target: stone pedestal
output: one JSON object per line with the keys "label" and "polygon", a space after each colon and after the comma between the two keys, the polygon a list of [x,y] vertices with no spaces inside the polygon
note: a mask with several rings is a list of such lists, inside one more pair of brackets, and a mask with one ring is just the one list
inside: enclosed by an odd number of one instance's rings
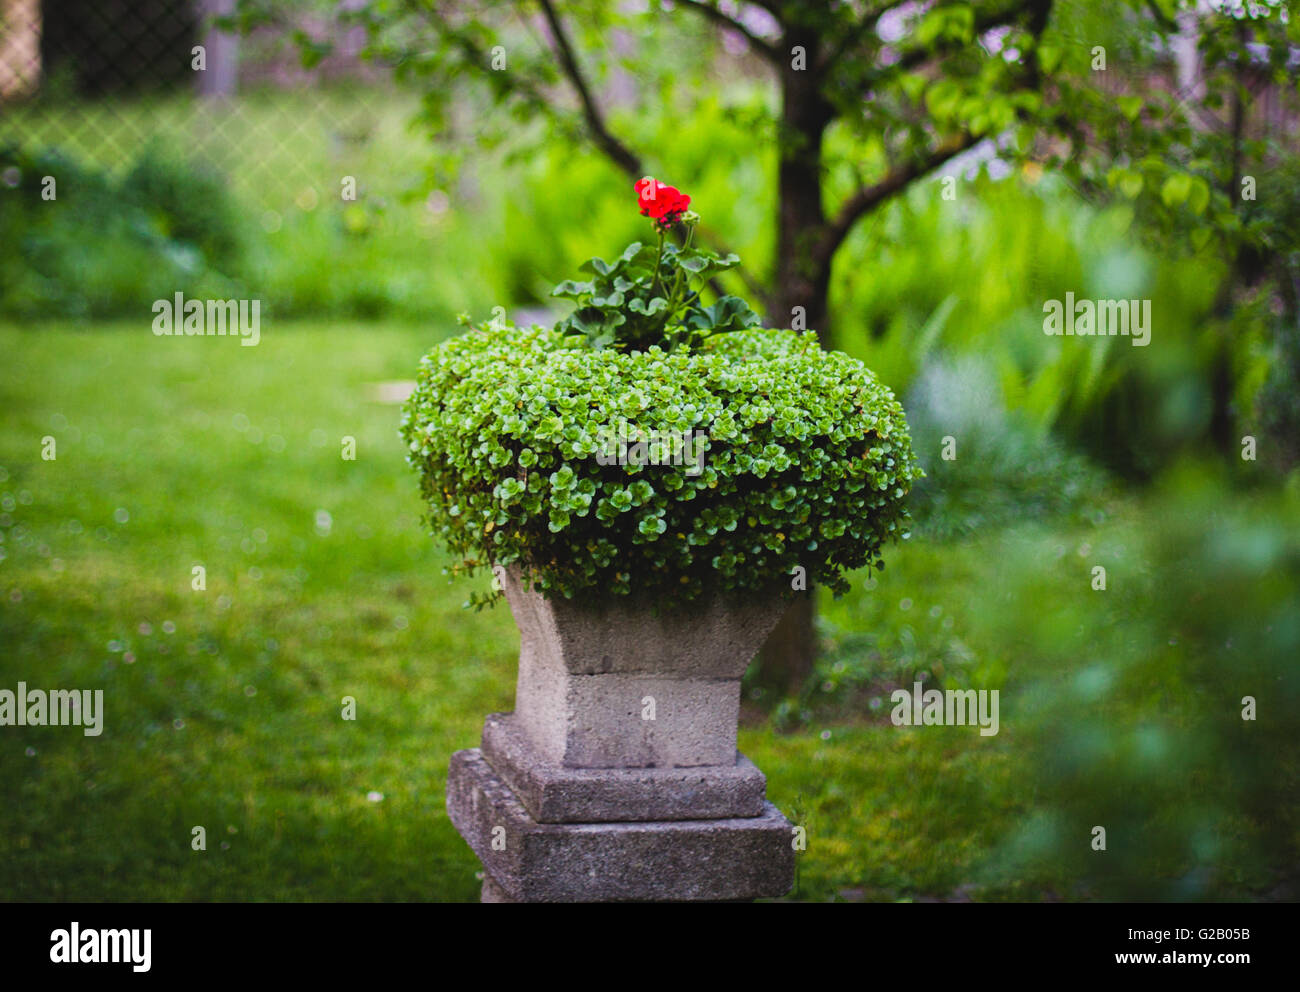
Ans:
{"label": "stone pedestal", "polygon": [[488,716],[481,747],[455,753],[448,776],[447,807],[453,823],[484,864],[483,902],[735,900],[784,895],[794,883],[793,826],[765,798],[765,776],[736,749],[741,675],[788,605],[779,591],[738,603],[715,602],[658,617],[632,603],[598,611],[569,600],[553,602],[524,587],[513,572],[506,577],[506,595],[522,637],[515,712]]}

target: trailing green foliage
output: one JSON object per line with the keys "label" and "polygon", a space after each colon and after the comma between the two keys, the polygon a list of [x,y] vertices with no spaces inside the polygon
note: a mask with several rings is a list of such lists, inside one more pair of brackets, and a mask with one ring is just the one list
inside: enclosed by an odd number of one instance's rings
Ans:
{"label": "trailing green foliage", "polygon": [[[435,347],[421,363],[416,390],[406,404],[401,427],[412,465],[419,473],[433,533],[463,560],[462,568],[519,564],[531,573],[536,589],[564,597],[642,594],[664,605],[692,600],[705,592],[767,589],[801,565],[808,579],[844,592],[844,571],[864,566],[883,568],[882,546],[907,533],[905,497],[918,476],[901,405],[864,365],[793,331],[747,330],[709,339],[697,350],[622,352],[576,347],[559,331],[491,322]],[[675,435],[700,452],[698,461],[645,450],[649,463],[609,464],[607,440],[625,422],[633,441]]]}

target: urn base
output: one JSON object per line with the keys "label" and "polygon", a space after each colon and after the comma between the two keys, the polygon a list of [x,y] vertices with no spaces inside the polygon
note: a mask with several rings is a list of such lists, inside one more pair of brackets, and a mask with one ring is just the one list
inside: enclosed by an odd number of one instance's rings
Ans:
{"label": "urn base", "polygon": [[547,760],[539,754],[511,714],[491,714],[485,722],[481,751],[491,767],[539,823],[575,823],[709,819],[761,816],[764,809],[766,780],[760,769],[733,748],[731,764],[686,767],[572,768]]}
{"label": "urn base", "polygon": [[757,816],[708,819],[583,823],[539,823],[477,749],[468,749],[453,754],[447,782],[447,809],[453,824],[484,865],[483,902],[729,901],[783,896],[794,883],[793,825],[768,801]]}

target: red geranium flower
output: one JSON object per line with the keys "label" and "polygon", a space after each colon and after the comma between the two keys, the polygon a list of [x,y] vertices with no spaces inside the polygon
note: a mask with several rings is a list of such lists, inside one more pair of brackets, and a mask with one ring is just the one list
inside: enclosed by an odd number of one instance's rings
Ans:
{"label": "red geranium flower", "polygon": [[674,187],[665,184],[651,177],[645,177],[635,183],[634,187],[637,192],[641,215],[650,217],[662,228],[668,228],[677,222],[689,207],[690,197]]}

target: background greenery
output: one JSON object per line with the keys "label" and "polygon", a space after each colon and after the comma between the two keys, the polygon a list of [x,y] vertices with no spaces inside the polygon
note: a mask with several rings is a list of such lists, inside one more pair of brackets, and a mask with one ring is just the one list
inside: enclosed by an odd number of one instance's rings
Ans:
{"label": "background greenery", "polygon": [[[444,816],[442,787],[450,752],[476,743],[484,714],[511,708],[517,635],[507,612],[459,609],[479,584],[444,579],[397,436],[398,407],[377,399],[376,382],[412,378],[420,354],[455,329],[455,313],[544,306],[548,287],[642,231],[630,187],[598,161],[558,141],[525,162],[491,156],[453,187],[427,188],[422,141],[404,127],[413,107],[389,92],[340,88],[307,96],[251,93],[221,119],[230,157],[199,167],[188,153],[190,128],[213,127],[212,113],[175,98],[27,109],[76,119],[151,114],[169,140],[120,154],[35,142],[5,155],[21,182],[0,187],[0,685],[104,687],[106,733],[93,740],[68,727],[0,731],[0,897],[8,899],[472,899],[477,863]],[[1212,350],[1206,340],[1220,267],[1211,256],[1175,263],[1140,242],[1128,206],[1087,207],[1047,177],[963,180],[956,203],[926,184],[855,235],[832,292],[840,341],[904,398],[925,470],[912,541],[886,556],[889,570],[822,606],[825,653],[815,678],[790,698],[748,684],[741,747],[769,776],[769,796],[810,834],[793,899],[1295,898],[1300,745],[1296,659],[1300,641],[1300,485],[1276,434],[1260,433],[1260,463],[1214,457],[1206,445]],[[762,197],[774,164],[748,154],[744,122],[718,110],[641,135],[727,244],[760,268],[771,259]],[[1150,348],[1043,336],[1041,301],[1064,293],[1150,297],[1159,316]],[[153,337],[148,304],[175,291],[263,298],[262,344]],[[890,726],[888,690],[915,680],[1003,690],[1000,734]],[[1296,395],[1262,315],[1243,309],[1231,348],[1243,423]],[[45,205],[21,195],[43,168],[59,177],[59,201]],[[1108,827],[1108,853],[1090,851],[1092,826]],[[359,201],[338,197],[343,175],[358,177]],[[1242,696],[1259,699],[1259,721],[1240,720]],[[193,564],[207,566],[207,592],[189,589]],[[959,437],[956,462],[938,458],[944,435]],[[190,850],[192,826],[208,828],[208,851]],[[342,696],[357,698],[357,722],[340,720]],[[58,460],[40,460],[43,436],[58,438]],[[1091,567],[1107,567],[1107,591],[1091,590]],[[358,439],[356,462],[339,457],[344,435]]]}

